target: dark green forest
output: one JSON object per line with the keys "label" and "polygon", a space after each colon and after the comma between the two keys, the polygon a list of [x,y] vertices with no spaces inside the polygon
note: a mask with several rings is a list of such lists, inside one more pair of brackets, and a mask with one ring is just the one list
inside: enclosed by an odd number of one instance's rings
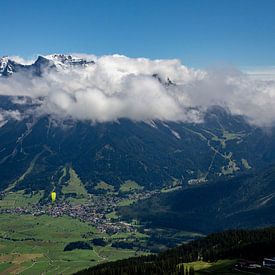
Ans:
{"label": "dark green forest", "polygon": [[215,262],[222,259],[243,259],[260,261],[265,257],[271,257],[275,255],[275,227],[252,230],[231,230],[218,233],[213,233],[204,238],[198,239],[161,253],[157,255],[144,256],[102,264],[82,271],[76,274],[83,275],[88,274],[95,275],[142,274],[194,274],[193,267],[184,266],[184,263],[193,262],[198,260],[202,260],[206,262]]}
{"label": "dark green forest", "polygon": [[275,191],[275,166],[271,166],[265,169],[260,169],[238,176],[226,179],[221,178],[206,184],[194,186],[190,188],[173,192],[163,193],[146,200],[142,200],[130,206],[120,208],[119,211],[122,217],[127,220],[137,219],[150,228],[163,228],[179,230],[200,232],[204,234],[232,229],[245,228],[267,227],[274,225],[275,219],[273,214],[275,209],[273,195]]}

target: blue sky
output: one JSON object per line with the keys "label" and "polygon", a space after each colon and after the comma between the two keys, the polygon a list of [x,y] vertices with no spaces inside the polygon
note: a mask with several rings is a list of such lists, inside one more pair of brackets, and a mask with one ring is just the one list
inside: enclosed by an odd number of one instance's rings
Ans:
{"label": "blue sky", "polygon": [[180,58],[184,64],[195,67],[205,67],[220,64],[228,64],[251,67],[256,66],[275,66],[275,0],[269,0],[171,0],[167,1],[161,0],[102,0],[98,1],[86,0],[16,0],[10,1],[0,0],[1,28],[0,55],[18,55],[26,57],[31,57],[36,54],[83,52],[99,55],[118,53],[133,57],[164,58]]}

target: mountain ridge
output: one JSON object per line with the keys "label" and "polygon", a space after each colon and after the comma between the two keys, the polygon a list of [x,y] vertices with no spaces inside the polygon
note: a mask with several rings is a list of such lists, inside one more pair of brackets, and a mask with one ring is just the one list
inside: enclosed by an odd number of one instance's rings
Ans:
{"label": "mountain ridge", "polygon": [[83,58],[78,58],[71,55],[57,54],[50,55],[40,55],[30,64],[21,64],[17,62],[11,57],[5,56],[0,59],[0,76],[4,76],[6,77],[18,72],[22,72],[24,73],[29,72],[35,76],[41,76],[44,70],[49,69],[62,69],[67,68],[71,66],[88,66],[96,63],[92,60],[87,60]]}
{"label": "mountain ridge", "polygon": [[[149,189],[168,187],[174,185],[185,186],[202,183],[214,177],[225,176],[231,176],[258,167],[263,167],[273,162],[275,158],[273,136],[256,127],[247,124],[242,117],[229,115],[223,108],[215,108],[207,112],[204,123],[198,124],[155,121],[151,122],[135,122],[126,119],[115,122],[91,124],[90,122],[79,122],[72,120],[57,121],[47,116],[36,118],[32,116],[17,119],[13,110],[24,109],[26,105],[18,104],[8,97],[1,99],[1,109],[6,111],[6,115],[11,117],[3,120],[0,135],[2,145],[0,153],[0,162],[1,170],[5,172],[0,175],[3,189],[22,176],[35,160],[33,169],[17,187],[29,190],[36,190],[42,187],[48,189],[52,178],[70,162],[88,190],[92,193],[94,187],[98,182],[103,181],[114,186],[119,189],[120,184],[128,180],[132,180]],[[30,102],[30,107],[35,103]]]}

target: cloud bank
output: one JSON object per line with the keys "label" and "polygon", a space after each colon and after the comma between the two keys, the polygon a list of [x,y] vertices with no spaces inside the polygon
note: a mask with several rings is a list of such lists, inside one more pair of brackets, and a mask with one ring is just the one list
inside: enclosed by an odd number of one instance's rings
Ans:
{"label": "cloud bank", "polygon": [[[254,78],[238,70],[230,68],[211,70],[196,70],[186,67],[178,60],[152,60],[144,58],[130,58],[119,55],[112,55],[97,57],[93,55],[73,54],[78,58],[84,58],[96,62],[87,66],[69,66],[57,71],[53,70],[45,71],[42,77],[32,77],[25,74],[15,73],[10,77],[0,77],[0,95],[14,96],[17,103],[26,104],[24,100],[18,101],[18,96],[28,97],[38,104],[32,107],[31,113],[38,115],[50,115],[56,118],[65,119],[86,120],[94,122],[101,122],[114,121],[122,118],[126,118],[136,121],[147,121],[152,120],[175,121],[202,122],[204,112],[213,105],[219,105],[228,109],[234,114],[244,115],[250,123],[261,126],[271,126],[275,120],[275,79],[268,79]],[[5,121],[2,113],[0,120]]]}

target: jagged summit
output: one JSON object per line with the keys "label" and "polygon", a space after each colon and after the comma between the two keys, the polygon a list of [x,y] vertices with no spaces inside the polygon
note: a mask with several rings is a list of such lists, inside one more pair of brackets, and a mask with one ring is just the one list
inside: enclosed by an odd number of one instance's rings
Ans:
{"label": "jagged summit", "polygon": [[33,75],[41,76],[43,71],[51,69],[65,69],[69,67],[80,66],[87,66],[95,64],[95,62],[91,60],[87,60],[83,58],[78,58],[71,55],[57,54],[47,55],[45,56],[39,55],[36,60],[32,64],[28,65],[18,63],[10,57],[4,55],[0,60],[0,76],[9,76],[17,72],[21,71],[25,72],[29,72]]}
{"label": "jagged summit", "polygon": [[0,58],[0,76],[7,76],[11,75],[15,72],[26,69],[29,66],[27,65],[20,64],[15,61],[11,59],[7,56],[3,56],[5,57]]}
{"label": "jagged summit", "polygon": [[6,66],[9,59],[8,56],[4,56],[0,58],[0,72],[2,72]]}
{"label": "jagged summit", "polygon": [[51,54],[53,55],[48,55],[43,58],[46,58],[51,61],[57,66],[65,67],[63,66],[86,66],[91,64],[95,64],[95,62],[90,60],[87,60],[83,58],[78,58],[71,55],[59,54]]}
{"label": "jagged summit", "polygon": [[2,74],[5,70],[9,69],[8,65],[9,59],[7,56],[2,56],[4,57],[0,58],[0,74]]}

